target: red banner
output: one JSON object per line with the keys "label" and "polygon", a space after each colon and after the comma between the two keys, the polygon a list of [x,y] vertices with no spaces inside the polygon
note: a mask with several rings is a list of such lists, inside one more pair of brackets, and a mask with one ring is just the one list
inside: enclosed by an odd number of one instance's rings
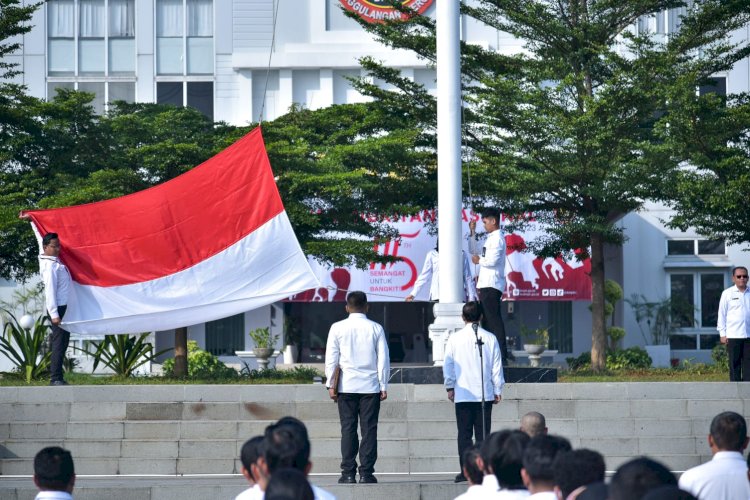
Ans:
{"label": "red banner", "polygon": [[[348,290],[363,290],[372,302],[402,301],[409,295],[425,260],[426,254],[436,246],[436,236],[429,234],[426,224],[434,218],[435,212],[426,210],[419,214],[400,218],[391,222],[399,231],[402,240],[374,244],[375,251],[383,255],[402,257],[402,261],[391,264],[372,264],[365,270],[350,268],[333,268],[322,266],[311,259],[310,263],[323,287],[292,296],[291,301],[344,301]],[[558,301],[591,300],[590,260],[555,258],[541,258],[527,251],[526,240],[530,241],[544,233],[544,227],[533,221],[525,231],[505,234],[506,246],[506,261],[505,265],[506,281],[505,300],[554,300]],[[468,209],[463,209],[462,214],[465,235],[469,235],[468,220],[478,221],[480,216]],[[425,286],[416,299],[428,300],[429,286]],[[470,254],[467,237],[464,241],[464,249]],[[472,273],[476,276],[479,267],[472,265]],[[482,224],[479,220],[476,231],[481,231]]]}
{"label": "red banner", "polygon": [[[391,0],[340,0],[340,2],[345,9],[357,14],[362,18],[371,23],[376,22],[382,22],[385,20],[406,20],[408,16],[393,7]],[[417,14],[423,14],[435,0],[402,0],[401,5],[412,10]]]}

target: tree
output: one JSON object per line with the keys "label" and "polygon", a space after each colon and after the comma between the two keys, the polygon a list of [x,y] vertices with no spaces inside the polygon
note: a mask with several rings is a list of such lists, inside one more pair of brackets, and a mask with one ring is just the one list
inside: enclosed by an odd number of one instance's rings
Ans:
{"label": "tree", "polygon": [[[680,166],[663,137],[676,106],[675,95],[687,99],[685,88],[694,88],[714,72],[726,69],[748,54],[747,42],[735,47],[723,41],[729,33],[749,23],[750,4],[742,1],[704,0],[685,10],[680,31],[667,38],[633,29],[637,20],[686,4],[678,0],[479,0],[461,5],[465,15],[492,28],[511,34],[524,42],[524,52],[508,55],[463,42],[462,48],[466,166],[471,172],[475,196],[494,202],[508,214],[532,213],[536,219],[550,221],[548,234],[528,246],[545,257],[580,248],[579,258],[592,258],[592,369],[604,370],[606,345],[604,244],[621,244],[624,236],[615,223],[626,213],[640,208],[646,198],[658,197],[666,179]],[[429,61],[435,61],[434,22],[425,17],[415,17],[405,22],[359,23],[388,46],[412,50]],[[429,95],[373,60],[365,59],[362,64],[374,75],[396,85],[400,103],[411,97],[403,112],[422,118],[433,103]],[[392,93],[377,89],[372,95],[383,100],[384,107],[392,107]],[[429,113],[424,128],[434,127],[434,115]]]}

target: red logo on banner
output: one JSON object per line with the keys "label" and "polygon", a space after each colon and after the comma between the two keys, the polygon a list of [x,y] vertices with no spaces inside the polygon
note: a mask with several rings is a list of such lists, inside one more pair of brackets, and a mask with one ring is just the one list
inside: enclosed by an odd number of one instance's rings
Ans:
{"label": "red logo on banner", "polygon": [[[369,22],[381,22],[385,20],[405,20],[408,16],[395,9],[392,5],[392,0],[340,0],[340,2],[346,10],[357,13],[361,17]],[[434,0],[402,0],[401,5],[421,14],[432,4]]]}

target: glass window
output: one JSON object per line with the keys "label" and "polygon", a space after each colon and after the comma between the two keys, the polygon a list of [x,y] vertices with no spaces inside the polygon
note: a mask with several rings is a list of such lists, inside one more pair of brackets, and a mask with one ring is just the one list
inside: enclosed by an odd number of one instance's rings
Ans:
{"label": "glass window", "polygon": [[230,317],[214,321],[207,322],[205,326],[206,350],[214,355],[235,355],[235,351],[240,351],[245,350],[244,314],[239,314]]}
{"label": "glass window", "polygon": [[700,349],[705,350],[712,350],[719,342],[719,335],[717,331],[716,333],[712,334],[704,334],[699,336],[700,340]]}
{"label": "glass window", "polygon": [[711,77],[706,84],[699,86],[699,94],[704,95],[710,93],[715,93],[721,96],[726,96],[726,78],[722,77]]}
{"label": "glass window", "polygon": [[134,20],[135,14],[134,0],[109,0],[109,45],[108,49],[109,73],[118,75],[129,74],[135,74],[135,24]]}
{"label": "glass window", "polygon": [[695,335],[683,335],[679,334],[677,335],[671,335],[669,340],[670,349],[677,350],[693,350],[697,349],[696,340],[697,340]]}
{"label": "glass window", "polygon": [[690,327],[694,326],[694,301],[693,274],[670,274],[670,287],[672,303],[672,323],[677,327]]}
{"label": "glass window", "polygon": [[156,5],[157,69],[157,74],[183,74],[183,35],[184,31],[183,6],[182,0],[158,0]]}
{"label": "glass window", "polygon": [[78,86],[78,91],[93,93],[94,95],[94,99],[91,104],[97,114],[103,114],[105,110],[105,82],[80,82]]}
{"label": "glass window", "polygon": [[694,247],[694,240],[667,240],[667,255],[694,255],[695,252]]}
{"label": "glass window", "polygon": [[187,82],[187,105],[198,110],[208,117],[213,122],[213,82]]}
{"label": "glass window", "polygon": [[74,43],[75,29],[75,4],[73,0],[51,0],[47,3],[48,61],[48,74],[53,75],[60,75],[75,74],[75,47]]}
{"label": "glass window", "polygon": [[80,0],[79,5],[79,72],[83,74],[100,74],[104,73],[104,38],[106,29],[104,4],[104,0]]}
{"label": "glass window", "polygon": [[183,94],[183,82],[157,82],[157,104],[169,104],[181,107],[184,105]]}
{"label": "glass window", "polygon": [[75,86],[75,82],[48,82],[47,87],[47,100],[52,100],[57,94],[59,89],[65,89],[74,90]]}
{"label": "glass window", "polygon": [[213,74],[214,68],[213,45],[213,37],[189,37],[187,40],[187,74]]}
{"label": "glass window", "polygon": [[700,311],[700,326],[705,328],[710,327],[714,328],[717,326],[718,308],[721,295],[724,289],[724,274],[720,273],[705,273],[700,275],[700,292],[701,296]]}
{"label": "glass window", "polygon": [[725,248],[725,240],[698,240],[698,255],[723,255],[726,253]]}
{"label": "glass window", "polygon": [[109,85],[109,91],[108,98],[109,102],[119,101],[123,101],[131,103],[135,102],[135,82],[111,82]]}

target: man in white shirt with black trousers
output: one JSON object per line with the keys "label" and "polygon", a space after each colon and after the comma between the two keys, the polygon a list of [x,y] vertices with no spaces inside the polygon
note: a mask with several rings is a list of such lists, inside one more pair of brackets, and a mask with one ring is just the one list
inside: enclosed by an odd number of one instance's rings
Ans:
{"label": "man in white shirt with black trousers", "polygon": [[[325,369],[327,380],[331,380],[337,365],[341,370],[337,395],[329,385],[329,395],[338,405],[341,427],[342,474],[338,481],[341,485],[355,483],[355,474],[357,469],[356,456],[359,451],[360,465],[360,483],[378,483],[374,473],[374,466],[377,459],[377,431],[380,403],[387,398],[387,387],[390,374],[390,364],[388,347],[383,326],[366,318],[368,307],[366,294],[360,291],[353,291],[347,297],[346,311],[350,314],[348,318],[333,324],[330,329],[327,341]],[[357,433],[358,417],[362,439],[360,444]]]}
{"label": "man in white shirt with black trousers", "polygon": [[504,324],[501,314],[501,301],[506,282],[505,275],[506,245],[500,226],[501,219],[499,210],[493,207],[482,210],[482,219],[487,236],[481,251],[481,255],[472,255],[472,262],[480,266],[477,282],[477,286],[485,320],[485,327],[495,335],[498,341],[503,365],[508,359],[507,343]]}
{"label": "man in white shirt with black trousers", "polygon": [[[478,326],[482,316],[482,305],[477,302],[468,302],[463,307],[462,316],[466,326],[462,329],[451,334],[446,342],[443,370],[445,386],[449,400],[455,403],[455,409],[458,435],[457,439],[460,470],[463,471],[463,453],[475,442],[479,445],[491,432],[491,419],[492,405],[500,402],[504,383],[502,360],[498,344],[494,335]],[[467,481],[462,471],[456,477],[455,482]],[[482,399],[484,393],[485,405],[482,409]]]}
{"label": "man in white shirt with black trousers", "polygon": [[747,287],[748,283],[748,271],[746,267],[739,266],[732,269],[732,276],[733,286],[723,291],[719,304],[717,326],[720,336],[720,342],[727,345],[730,381],[750,381],[750,291]]}

